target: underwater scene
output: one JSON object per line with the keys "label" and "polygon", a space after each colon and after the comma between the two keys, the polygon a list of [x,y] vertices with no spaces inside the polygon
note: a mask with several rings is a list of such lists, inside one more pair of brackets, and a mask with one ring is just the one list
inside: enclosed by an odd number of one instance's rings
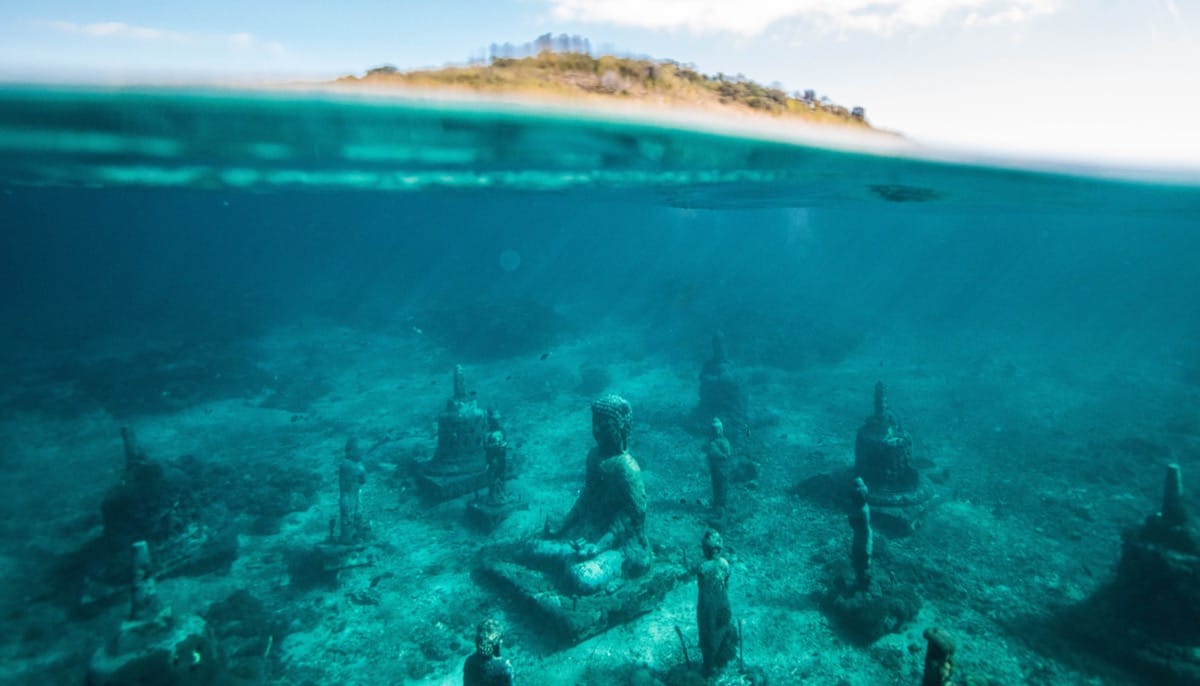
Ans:
{"label": "underwater scene", "polygon": [[5,473],[0,500],[0,684],[209,684],[812,684],[817,685],[1200,684],[1200,505],[1187,482],[1200,476],[1200,179],[921,155],[902,149],[861,149],[538,108],[310,93],[7,87],[0,91],[0,461]]}

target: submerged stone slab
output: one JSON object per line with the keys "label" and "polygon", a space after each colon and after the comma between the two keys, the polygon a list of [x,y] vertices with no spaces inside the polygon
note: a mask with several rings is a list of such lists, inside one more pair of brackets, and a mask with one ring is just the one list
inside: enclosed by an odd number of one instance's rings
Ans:
{"label": "submerged stone slab", "polygon": [[422,497],[431,502],[440,502],[463,496],[487,488],[492,480],[486,467],[481,471],[462,474],[445,475],[433,473],[427,468],[430,463],[417,463],[417,481]]}

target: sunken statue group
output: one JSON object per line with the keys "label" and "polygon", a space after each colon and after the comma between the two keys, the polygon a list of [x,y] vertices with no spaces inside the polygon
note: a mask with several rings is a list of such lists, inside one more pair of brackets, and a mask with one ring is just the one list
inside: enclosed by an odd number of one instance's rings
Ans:
{"label": "sunken statue group", "polygon": [[[644,475],[629,443],[636,428],[634,407],[621,395],[607,394],[590,402],[593,443],[580,465],[582,485],[572,506],[517,540],[491,540],[492,531],[522,504],[507,483],[524,477],[513,461],[500,412],[479,406],[460,366],[453,371],[453,390],[437,420],[437,448],[428,460],[414,462],[412,475],[426,504],[461,501],[468,521],[487,541],[477,552],[473,577],[501,602],[518,601],[520,621],[552,634],[562,645],[573,645],[660,608],[667,593],[682,583],[695,583],[694,633],[698,638],[698,658],[694,665],[681,629],[676,629],[688,666],[706,680],[736,669],[751,683],[765,683],[760,671],[744,663],[741,624],[729,589],[738,582],[738,564],[727,555],[736,533],[728,524],[740,498],[753,497],[736,489],[737,464],[748,457],[739,441],[756,421],[742,373],[729,357],[725,335],[717,333],[699,376],[699,399],[687,421],[706,436],[696,446],[696,462],[712,489],[694,538],[700,553],[691,562],[658,558],[646,529],[651,510]],[[124,475],[103,500],[103,534],[90,549],[96,559],[85,571],[89,579],[128,596],[129,616],[93,657],[86,678],[91,686],[230,684],[220,641],[198,615],[164,606],[156,597],[155,576],[227,569],[237,554],[237,537],[228,530],[226,519],[189,493],[187,479],[148,457],[131,429],[121,429],[125,450]],[[913,440],[889,405],[886,385],[875,384],[872,410],[857,432],[852,463],[823,477],[806,495],[844,510],[845,573],[835,571],[819,607],[844,633],[865,646],[912,623],[922,603],[916,591],[874,557],[878,539],[911,536],[938,498],[935,485],[913,465]],[[1090,641],[1176,683],[1200,683],[1200,534],[1184,505],[1182,476],[1178,465],[1168,465],[1160,509],[1125,536],[1115,577],[1083,608]],[[335,585],[340,572],[368,560],[386,533],[373,530],[359,494],[371,479],[357,441],[351,436],[336,467],[339,504],[325,540],[314,541],[302,564]],[[475,629],[475,651],[462,662],[462,683],[471,686],[541,683],[535,674],[518,674],[502,651],[504,629],[494,617],[481,616]],[[927,626],[922,686],[978,683],[956,669],[956,641],[947,627]]]}

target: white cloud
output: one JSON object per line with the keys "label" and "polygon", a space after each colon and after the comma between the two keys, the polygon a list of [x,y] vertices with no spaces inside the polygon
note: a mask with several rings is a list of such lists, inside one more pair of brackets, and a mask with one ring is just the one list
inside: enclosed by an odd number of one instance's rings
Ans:
{"label": "white cloud", "polygon": [[283,45],[275,41],[265,41],[248,32],[236,32],[228,34],[183,33],[164,29],[135,25],[114,21],[86,24],[64,21],[44,21],[37,24],[62,33],[72,34],[104,39],[124,39],[147,42],[164,42],[202,46],[213,46],[222,44],[232,50],[240,52],[255,51],[280,57],[287,53]]}
{"label": "white cloud", "polygon": [[104,37],[125,38],[141,40],[182,40],[187,38],[183,34],[156,28],[132,25],[121,22],[102,22],[87,24],[81,24],[64,21],[48,21],[41,24],[57,31],[94,37]]}
{"label": "white cloud", "polygon": [[837,33],[855,31],[887,35],[900,30],[934,27],[946,22],[956,22],[965,25],[985,25],[1023,22],[1038,16],[1055,12],[1065,0],[652,0],[547,0],[556,19],[561,20],[609,24],[650,29],[686,30],[696,33],[729,33],[752,36],[764,33],[770,25],[785,20],[804,22],[819,30]]}

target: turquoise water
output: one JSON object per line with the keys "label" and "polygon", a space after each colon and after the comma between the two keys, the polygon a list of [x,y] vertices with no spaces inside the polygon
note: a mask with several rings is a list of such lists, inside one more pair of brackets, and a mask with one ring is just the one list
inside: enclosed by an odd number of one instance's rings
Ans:
{"label": "turquoise water", "polygon": [[[97,564],[101,502],[121,476],[120,426],[137,426],[151,455],[181,467],[241,538],[232,567],[175,575],[159,585],[177,609],[202,614],[225,636],[232,664],[262,659],[253,677],[262,683],[453,683],[482,614],[503,612],[522,683],[587,682],[571,665],[590,664],[592,683],[621,683],[639,670],[672,684],[684,659],[670,625],[690,622],[690,577],[654,611],[583,646],[552,647],[543,630],[471,578],[469,560],[482,545],[539,531],[543,515],[569,507],[590,445],[586,403],[602,390],[622,392],[635,406],[635,452],[647,474],[652,542],[696,556],[705,518],[704,434],[690,420],[710,333],[722,329],[751,390],[751,421],[740,446],[761,476],[739,492],[745,514],[722,533],[734,552],[735,610],[747,623],[746,663],[784,684],[801,669],[809,683],[909,683],[920,668],[921,629],[934,623],[958,635],[962,667],[995,683],[1129,683],[1159,678],[1161,666],[1113,656],[1104,639],[1063,629],[1113,577],[1124,531],[1157,510],[1166,462],[1200,468],[1200,183],[1194,175],[1045,164],[975,164],[912,150],[876,154],[528,108],[312,94],[8,88],[0,90],[0,366],[4,485],[4,678],[11,683],[77,683],[128,607],[80,600],[80,576],[62,571]],[[925,468],[941,476],[933,521],[910,537],[881,537],[879,560],[923,597],[922,615],[874,647],[847,647],[806,598],[820,589],[849,539],[843,512],[804,501],[795,486],[853,461],[853,440],[878,379],[888,382]],[[455,362],[466,365],[486,402],[502,408],[527,466],[513,484],[531,506],[487,537],[467,531],[451,506],[421,507],[403,469],[412,441],[428,441]],[[370,574],[315,591],[280,582],[287,553],[319,541],[337,483],[328,461],[349,434],[365,437],[377,562]],[[254,617],[230,631],[231,591],[253,594]],[[430,606],[418,598],[434,591],[457,598]],[[375,653],[364,647],[379,631],[392,637]],[[401,571],[419,552],[421,575]]]}

